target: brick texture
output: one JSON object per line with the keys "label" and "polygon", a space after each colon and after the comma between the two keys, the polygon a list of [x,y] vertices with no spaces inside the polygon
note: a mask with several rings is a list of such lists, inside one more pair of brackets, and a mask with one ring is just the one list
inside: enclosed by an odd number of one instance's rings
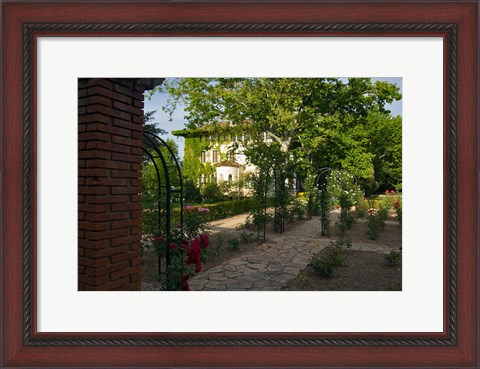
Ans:
{"label": "brick texture", "polygon": [[90,78],[78,80],[78,174],[79,178],[78,199],[79,203],[78,286],[79,291],[140,290],[141,276],[141,251],[140,247],[141,229],[141,200],[140,191],[142,134],[143,130],[143,87],[136,84],[135,80]]}

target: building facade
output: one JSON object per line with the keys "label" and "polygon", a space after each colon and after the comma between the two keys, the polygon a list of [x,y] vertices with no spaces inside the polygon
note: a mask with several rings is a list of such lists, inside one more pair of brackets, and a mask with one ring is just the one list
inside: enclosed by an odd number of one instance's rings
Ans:
{"label": "building facade", "polygon": [[220,123],[214,127],[211,125],[206,125],[194,130],[185,130],[173,131],[172,134],[176,136],[180,136],[185,138],[184,160],[184,167],[183,174],[186,180],[191,180],[200,187],[205,184],[211,182],[215,182],[221,184],[226,182],[232,185],[237,184],[240,192],[245,193],[243,182],[252,173],[256,171],[256,166],[251,164],[245,154],[245,144],[250,139],[248,133],[238,127],[231,126],[227,123]]}

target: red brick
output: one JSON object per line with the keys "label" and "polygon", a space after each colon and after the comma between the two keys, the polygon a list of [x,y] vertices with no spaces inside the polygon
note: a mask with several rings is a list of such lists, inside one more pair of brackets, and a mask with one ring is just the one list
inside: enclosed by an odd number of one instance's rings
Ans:
{"label": "red brick", "polygon": [[112,263],[117,263],[129,260],[128,265],[130,265],[130,259],[139,258],[140,258],[140,255],[138,251],[131,251],[120,254],[112,255],[111,258],[110,257]]}
{"label": "red brick", "polygon": [[120,237],[126,236],[130,233],[128,229],[118,229],[116,230],[111,230],[107,232],[103,231],[97,231],[99,232],[91,231],[87,231],[85,237],[85,238],[96,241],[96,240],[111,239],[111,245],[114,246],[113,242],[115,238]]}
{"label": "red brick", "polygon": [[130,182],[131,180],[130,185],[133,186],[141,186],[142,184],[140,179],[131,179]]}
{"label": "red brick", "polygon": [[110,159],[111,154],[107,151],[97,150],[86,150],[84,151],[79,151],[78,156],[79,158],[88,159]]}
{"label": "red brick", "polygon": [[110,276],[112,280],[115,280],[123,277],[132,275],[141,272],[141,267],[139,264],[138,266],[126,268],[126,269],[121,270],[111,273],[111,275]]}
{"label": "red brick", "polygon": [[111,264],[101,268],[86,268],[86,274],[92,276],[101,276],[111,274],[109,273],[125,270],[125,268],[130,268],[129,261],[126,261],[121,263]]}
{"label": "red brick", "polygon": [[139,178],[141,175],[139,171],[120,170],[111,170],[111,175],[112,177],[129,178]]}
{"label": "red brick", "polygon": [[139,124],[143,124],[143,117],[135,116],[133,116],[132,119],[133,122]]}
{"label": "red brick", "polygon": [[132,228],[130,230],[131,235],[136,235],[140,234],[141,230],[139,225],[138,227]]}
{"label": "red brick", "polygon": [[112,136],[112,142],[115,143],[128,146],[141,147],[143,147],[143,143],[141,140],[137,139],[125,138],[127,137]]}
{"label": "red brick", "polygon": [[128,219],[130,218],[130,214],[128,212],[124,213],[112,213],[111,212],[107,213],[93,214],[89,218],[93,221],[106,221],[123,220]]}
{"label": "red brick", "polygon": [[132,147],[130,151],[131,154],[134,155],[141,155],[143,152],[142,148],[134,147]]}
{"label": "red brick", "polygon": [[110,151],[124,153],[130,153],[130,147],[122,145],[114,144],[110,143],[93,141],[94,142],[87,142],[86,149],[97,149],[106,151]]}
{"label": "red brick", "polygon": [[112,160],[116,160],[120,161],[137,163],[141,162],[142,159],[140,155],[125,154],[117,153],[112,153]]}
{"label": "red brick", "polygon": [[131,170],[135,170],[138,171],[136,170],[140,171],[142,169],[142,165],[141,164],[133,163],[132,163],[130,167]]}
{"label": "red brick", "polygon": [[130,114],[116,109],[115,108],[111,108],[99,105],[91,105],[87,107],[87,112],[90,113],[100,113],[100,114],[125,120],[130,120],[131,118]]}
{"label": "red brick", "polygon": [[99,123],[89,123],[87,127],[87,131],[95,131],[104,132],[113,135],[117,135],[127,137],[129,138],[131,135],[131,131],[126,129],[115,127],[111,125],[107,124]]}
{"label": "red brick", "polygon": [[106,88],[110,90],[111,89],[113,88],[113,83],[107,79],[101,78],[87,78],[79,80],[78,85],[79,88],[83,88],[97,86],[101,86]]}
{"label": "red brick", "polygon": [[139,139],[139,140],[143,139],[143,132],[139,132],[133,131],[131,133],[131,137],[135,139]]}
{"label": "red brick", "polygon": [[78,92],[78,97],[79,99],[86,96],[87,94],[87,89],[79,89]]}
{"label": "red brick", "polygon": [[141,280],[141,275],[139,272],[138,274],[132,275],[130,277],[130,282],[136,282]]}
{"label": "red brick", "polygon": [[130,89],[126,87],[124,87],[118,84],[115,84],[114,89],[116,91],[124,95],[126,95],[134,98],[138,100],[142,100],[143,102],[144,97],[142,93],[139,92],[132,89]]}
{"label": "red brick", "polygon": [[134,106],[135,106],[141,109],[144,109],[144,101],[139,100],[135,99],[134,100],[133,102]]}
{"label": "red brick", "polygon": [[[82,115],[87,113],[87,111],[86,107],[79,107],[78,110],[78,115]],[[82,129],[85,130],[85,127],[79,126],[79,130],[80,132],[80,128],[84,128]]]}
{"label": "red brick", "polygon": [[108,280],[108,276],[94,277],[88,276],[84,274],[81,274],[77,277],[79,277],[79,282],[87,285],[94,286],[98,286],[107,282]]}
{"label": "red brick", "polygon": [[[140,235],[132,235],[134,236],[130,236],[112,239],[111,241],[112,247],[119,246],[123,245],[140,243],[141,237]],[[126,233],[129,233],[129,229],[120,229],[128,232]],[[137,248],[130,248],[134,250]]]}
{"label": "red brick", "polygon": [[[86,161],[84,160],[78,160],[78,168],[85,168]],[[130,165],[129,168],[130,170]]]}
{"label": "red brick", "polygon": [[113,229],[126,228],[136,226],[140,226],[140,222],[136,219],[132,219],[134,220],[129,220],[113,221],[111,224],[111,228]]}
{"label": "red brick", "polygon": [[112,211],[117,212],[115,211],[120,211],[137,210],[141,209],[141,204],[139,203],[123,203],[121,204],[115,204],[111,205]]}
{"label": "red brick", "polygon": [[127,186],[129,187],[112,187],[111,190],[112,194],[116,195],[117,194],[138,194],[141,192],[141,188],[137,186],[133,187]]}
{"label": "red brick", "polygon": [[133,266],[140,265],[142,261],[142,259],[140,256],[139,258],[131,259],[130,261],[130,265]]}
{"label": "red brick", "polygon": [[129,120],[123,120],[115,118],[113,118],[113,125],[118,127],[130,130],[143,132],[143,124],[141,124],[135,123]]}
{"label": "red brick", "polygon": [[130,196],[130,201],[133,202],[140,202],[141,200],[141,196],[137,194],[133,195]]}
{"label": "red brick", "polygon": [[[79,134],[78,139],[80,142],[83,141],[103,141],[108,142],[110,139],[110,135],[100,132],[85,132],[87,133],[83,133]],[[88,148],[88,144],[91,142],[87,142],[87,150]]]}
{"label": "red brick", "polygon": [[87,203],[96,204],[105,204],[122,203],[127,202],[129,199],[128,195],[118,195],[114,196],[110,195],[106,196],[97,196],[87,195],[86,200]]}
{"label": "red brick", "polygon": [[96,205],[87,204],[83,204],[79,203],[78,206],[79,211],[80,211],[88,213],[103,213],[109,211],[109,207],[108,205],[94,204]]}
{"label": "red brick", "polygon": [[92,268],[98,268],[103,267],[109,264],[109,259],[110,258],[106,257],[99,259],[92,259],[84,257],[79,257],[79,265],[80,265]]}
{"label": "red brick", "polygon": [[114,178],[104,177],[100,177],[95,179],[93,178],[87,178],[86,181],[86,185],[99,186],[130,186],[131,184],[129,179],[127,178]]}
{"label": "red brick", "polygon": [[96,159],[86,160],[86,166],[89,168],[103,168],[114,169],[129,170],[130,168],[130,164],[128,163],[121,162],[117,161]]}
{"label": "red brick", "polygon": [[137,210],[135,211],[131,211],[130,213],[130,217],[133,219],[137,219],[141,217],[142,216],[142,212],[141,210]]}
{"label": "red brick", "polygon": [[101,96],[96,95],[98,96],[92,96],[83,98],[78,100],[79,107],[80,106],[85,106],[97,104],[102,105],[109,107],[112,107],[112,100],[108,98]]}
{"label": "red brick", "polygon": [[135,291],[140,290],[141,285],[140,281],[134,281],[136,282],[125,284],[113,289],[115,291]]}
{"label": "red brick", "polygon": [[115,254],[123,253],[129,251],[129,247],[127,246],[120,246],[118,247],[110,247],[98,250],[94,250],[88,249],[86,251],[86,257],[89,258],[99,258],[108,257]]}
{"label": "red brick", "polygon": [[85,114],[78,117],[78,123],[81,124],[95,123],[100,122],[100,123],[111,124],[112,120],[112,117],[106,115],[98,114]]}
{"label": "red brick", "polygon": [[110,224],[105,222],[97,222],[83,221],[79,221],[78,223],[79,229],[93,231],[104,231],[108,229],[109,229]]}
{"label": "red brick", "polygon": [[122,289],[122,285],[123,286],[129,285],[129,281],[130,279],[128,276],[121,279],[118,279],[114,281],[109,282],[101,286],[102,290],[108,291],[118,289],[118,288]]}
{"label": "red brick", "polygon": [[97,169],[89,168],[87,169],[79,169],[78,172],[78,176],[83,177],[108,177],[110,173],[108,172],[111,172],[107,169]]}
{"label": "red brick", "polygon": [[93,186],[79,186],[78,191],[79,194],[92,195],[105,195],[110,193],[110,191],[108,187]]}
{"label": "red brick", "polygon": [[[99,241],[94,241],[83,239],[79,239],[78,243],[79,247],[92,250],[95,250],[107,248],[110,246],[110,239],[107,239]],[[92,255],[91,252],[90,255]]]}
{"label": "red brick", "polygon": [[114,101],[113,103],[113,107],[116,109],[135,115],[144,117],[143,116],[143,111],[137,107],[128,104],[124,104],[120,102]]}
{"label": "red brick", "polygon": [[119,101],[128,104],[132,103],[132,99],[131,97],[111,90],[100,86],[97,86],[89,88],[86,94],[90,96],[93,95],[99,95],[107,97],[111,99]]}

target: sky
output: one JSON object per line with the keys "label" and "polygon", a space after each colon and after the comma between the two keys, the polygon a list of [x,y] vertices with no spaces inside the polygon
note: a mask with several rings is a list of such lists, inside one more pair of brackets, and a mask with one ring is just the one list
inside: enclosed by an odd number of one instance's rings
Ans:
{"label": "sky", "polygon": [[[158,122],[160,128],[165,129],[168,133],[164,137],[174,139],[178,146],[180,159],[183,159],[184,145],[184,138],[171,135],[171,131],[184,129],[187,122],[184,117],[186,114],[182,107],[178,107],[175,111],[172,117],[172,121],[169,121],[169,115],[162,110],[162,107],[166,105],[168,94],[164,93],[155,93],[150,100],[145,97],[144,106],[144,111],[147,112],[156,110],[156,113],[154,114],[155,122]],[[398,115],[402,116],[402,100],[387,105],[386,108],[389,109],[394,116]],[[391,78],[372,78],[372,81],[380,80],[381,81],[386,81],[395,84],[399,87],[400,93],[403,93],[402,86],[402,78],[393,77]],[[342,80],[347,80],[347,78],[339,78]]]}

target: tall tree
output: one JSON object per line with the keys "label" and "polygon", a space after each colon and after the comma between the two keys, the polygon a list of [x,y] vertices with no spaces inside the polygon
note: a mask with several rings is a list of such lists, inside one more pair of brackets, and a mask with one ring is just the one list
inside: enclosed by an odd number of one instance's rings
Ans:
{"label": "tall tree", "polygon": [[[401,98],[396,85],[380,81],[373,82],[367,78],[351,78],[347,81],[335,78],[186,78],[168,81],[159,88],[169,93],[170,97],[164,110],[172,115],[179,103],[184,104],[189,128],[197,128],[207,123],[230,122],[234,125],[248,125],[249,135],[254,138],[246,151],[251,161],[260,166],[275,162],[296,162],[310,160],[317,166],[326,166],[348,170],[361,179],[375,178],[384,181],[391,177],[398,177],[398,169],[401,165],[398,160],[398,152],[387,155],[379,151],[380,146],[386,149],[390,144],[398,146],[401,135],[396,134],[391,137],[383,137],[384,143],[380,145],[378,141],[386,132],[382,127],[382,122],[389,123],[390,114],[385,105]],[[401,124],[401,118],[395,120]]]}

